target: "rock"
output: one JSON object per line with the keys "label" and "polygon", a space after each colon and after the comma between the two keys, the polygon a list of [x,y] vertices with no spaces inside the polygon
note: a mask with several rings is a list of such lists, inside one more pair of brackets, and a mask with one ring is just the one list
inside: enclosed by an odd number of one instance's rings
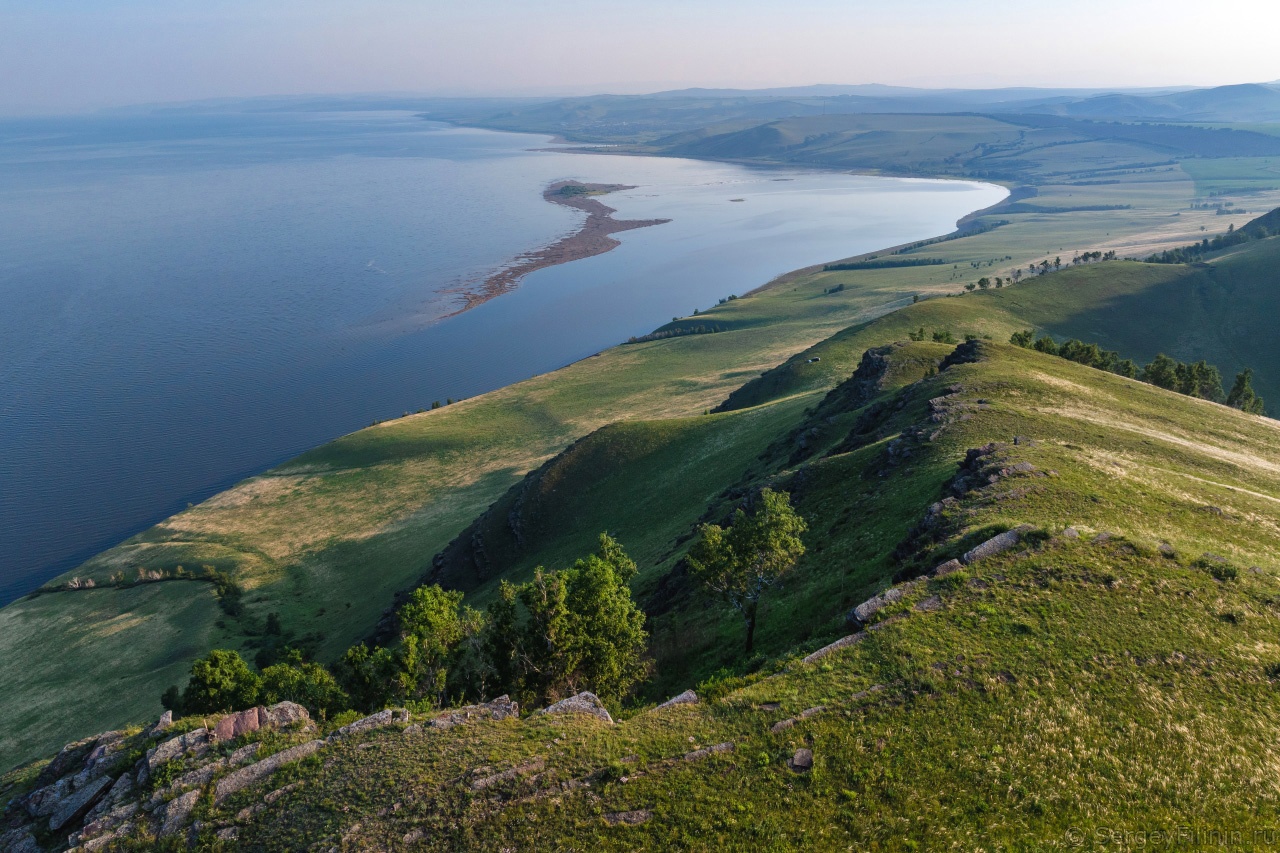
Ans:
{"label": "rock", "polygon": [[802,662],[806,664],[811,664],[836,651],[853,645],[861,641],[865,636],[865,632],[858,632],[842,638],[815,651],[804,658]]}
{"label": "rock", "polygon": [[218,830],[215,834],[216,838],[222,841],[228,842],[235,841],[238,837],[240,828],[233,826]]}
{"label": "rock", "polygon": [[1091,540],[1091,544],[1103,544],[1109,541],[1113,538],[1113,534],[1104,531],[1097,534]]}
{"label": "rock", "polygon": [[799,715],[799,719],[806,719],[826,711],[826,707],[819,705],[806,709]]}
{"label": "rock", "polygon": [[135,785],[131,774],[125,773],[120,776],[105,796],[90,811],[86,817],[86,823],[96,821],[98,817],[114,810],[133,793]]}
{"label": "rock", "polygon": [[890,588],[857,606],[849,615],[847,619],[855,624],[864,625],[870,617],[886,606],[900,600],[914,585],[914,581]]}
{"label": "rock", "polygon": [[215,803],[219,805],[235,793],[270,776],[281,766],[313,754],[324,745],[325,741],[314,740],[303,744],[289,748],[227,775],[217,782],[215,789]]}
{"label": "rock", "polygon": [[115,780],[107,776],[101,776],[89,783],[83,788],[58,803],[50,817],[49,826],[51,831],[56,832],[84,817],[96,802],[111,788]]}
{"label": "rock", "polygon": [[939,595],[932,595],[922,600],[916,604],[914,610],[922,612],[936,612],[942,610],[943,604]]}
{"label": "rock", "polygon": [[115,829],[124,823],[138,811],[140,805],[134,801],[123,805],[94,819],[86,824],[80,834],[82,839],[94,838]]}
{"label": "rock", "polygon": [[263,797],[264,804],[271,805],[284,796],[301,787],[301,782],[295,782],[270,792]]}
{"label": "rock", "polygon": [[612,826],[623,825],[640,825],[652,819],[653,813],[648,810],[634,810],[632,811],[607,813],[603,815],[603,819]]}
{"label": "rock", "polygon": [[679,694],[656,706],[655,710],[661,709],[673,706],[687,704],[696,704],[700,701],[694,690],[690,689]]}
{"label": "rock", "polygon": [[1007,550],[1017,545],[1024,533],[1034,529],[1029,525],[1023,525],[1000,534],[986,541],[972,549],[961,557],[960,561],[967,566]]}
{"label": "rock", "polygon": [[256,707],[223,716],[214,726],[213,733],[215,739],[221,741],[230,740],[258,730],[266,720],[267,709],[260,707]]}
{"label": "rock", "polygon": [[96,744],[85,759],[85,769],[92,769],[98,767],[108,758],[119,750],[125,737],[125,733],[121,731],[112,731],[99,736]]}
{"label": "rock", "polygon": [[339,729],[330,735],[328,739],[333,740],[376,728],[388,726],[398,722],[407,722],[409,718],[408,711],[401,709],[386,709],[356,721]]}
{"label": "rock", "polygon": [[32,818],[46,817],[52,814],[61,802],[73,793],[70,778],[63,778],[52,784],[38,789],[34,791],[26,797],[25,806],[28,813]]}
{"label": "rock", "polygon": [[285,701],[270,706],[264,709],[259,709],[259,721],[262,726],[277,729],[284,729],[298,723],[310,723],[311,719],[306,709],[302,706],[293,702]]}
{"label": "rock", "polygon": [[85,853],[93,853],[93,851],[109,849],[112,844],[119,839],[129,834],[133,828],[133,823],[121,825],[115,832],[110,833],[85,841],[80,848]]}
{"label": "rock", "polygon": [[425,831],[421,829],[414,829],[407,833],[402,838],[402,843],[407,845],[417,843],[426,837]]}
{"label": "rock", "polygon": [[211,732],[204,728],[200,728],[166,741],[148,751],[146,759],[148,775],[153,774],[162,765],[171,760],[185,755],[190,752],[199,757],[207,752],[212,742]]}
{"label": "rock", "polygon": [[1078,530],[1073,527],[1067,527],[1062,532],[1062,537],[1071,540],[1078,540],[1080,535]]}
{"label": "rock", "polygon": [[884,684],[876,684],[862,691],[857,692],[850,697],[850,701],[856,701],[878,692],[884,690]]}
{"label": "rock", "polygon": [[683,756],[684,761],[695,761],[703,759],[711,755],[733,751],[735,747],[732,742],[726,742],[703,748],[688,753]]}
{"label": "rock", "polygon": [[161,716],[151,729],[152,734],[162,732],[170,728],[173,724],[173,710],[165,710]]}
{"label": "rock", "polygon": [[1158,545],[1158,550],[1161,555],[1167,558],[1176,558],[1176,549],[1170,544],[1166,542],[1163,542]]}
{"label": "rock", "polygon": [[98,738],[88,738],[65,745],[55,758],[41,771],[36,780],[35,787],[40,788],[48,786],[82,764],[85,758],[96,742]]}
{"label": "rock", "polygon": [[560,701],[537,712],[538,714],[549,715],[574,713],[591,715],[599,718],[613,725],[614,721],[608,711],[596,696],[589,692],[584,692]]}
{"label": "rock", "polygon": [[948,575],[960,570],[965,566],[957,559],[951,559],[937,566],[932,572],[932,576],[936,578]]}
{"label": "rock", "polygon": [[524,775],[542,770],[545,765],[544,759],[539,757],[522,765],[494,774],[477,779],[471,782],[470,787],[472,791],[481,791],[494,785],[515,779],[519,776]]}
{"label": "rock", "polygon": [[813,755],[811,750],[806,748],[801,748],[796,750],[792,758],[788,763],[788,767],[795,772],[807,772],[812,769],[813,761]]}
{"label": "rock", "polygon": [[192,790],[170,801],[165,808],[162,824],[158,834],[161,838],[174,835],[182,829],[198,801],[201,794],[200,790]]}
{"label": "rock", "polygon": [[0,849],[8,853],[42,853],[42,849],[28,828],[17,828],[0,835]]}
{"label": "rock", "polygon": [[446,730],[456,725],[463,724],[483,719],[498,721],[510,718],[517,718],[519,714],[519,705],[510,700],[509,696],[503,695],[487,703],[462,707],[439,714],[425,724],[434,729]]}

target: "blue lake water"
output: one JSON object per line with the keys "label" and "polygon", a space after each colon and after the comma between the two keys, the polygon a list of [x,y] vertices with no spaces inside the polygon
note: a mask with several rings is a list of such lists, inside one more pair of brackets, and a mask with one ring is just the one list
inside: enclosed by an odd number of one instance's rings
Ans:
{"label": "blue lake water", "polygon": [[[563,365],[795,268],[947,232],[961,215],[1002,199],[1005,190],[989,185],[757,169],[698,161],[552,152],[545,137],[452,128],[405,113],[166,115],[0,121],[0,605],[185,506],[328,439],[446,398],[471,396]],[[610,253],[533,273],[517,291],[442,321],[456,305],[444,291],[479,280],[514,257],[573,231],[583,214],[543,201],[542,187],[562,178],[637,185],[605,199],[619,218],[670,218],[671,223],[616,235],[623,244]]]}

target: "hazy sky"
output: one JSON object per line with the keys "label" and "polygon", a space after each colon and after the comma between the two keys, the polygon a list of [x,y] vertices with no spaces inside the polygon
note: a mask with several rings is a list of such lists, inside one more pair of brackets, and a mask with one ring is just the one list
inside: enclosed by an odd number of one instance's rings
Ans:
{"label": "hazy sky", "polygon": [[874,82],[928,86],[1123,86],[1259,82],[1280,79],[1280,4],[1272,0],[1236,0],[1222,7],[1191,0],[767,0],[295,0],[0,0],[0,112],[57,112],[131,103],[269,94],[398,91],[438,94],[635,92],[697,85],[748,87]]}

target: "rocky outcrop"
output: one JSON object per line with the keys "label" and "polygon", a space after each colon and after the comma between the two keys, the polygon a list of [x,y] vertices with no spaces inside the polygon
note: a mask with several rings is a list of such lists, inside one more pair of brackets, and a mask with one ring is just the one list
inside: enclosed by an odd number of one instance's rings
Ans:
{"label": "rocky outcrop", "polygon": [[608,711],[596,696],[589,692],[584,692],[560,701],[537,712],[542,715],[552,715],[576,713],[594,716],[605,721],[610,724],[614,722]]}
{"label": "rocky outcrop", "polygon": [[520,707],[505,694],[487,703],[462,707],[438,714],[425,724],[428,729],[446,730],[454,726],[487,719],[497,721],[512,718],[518,718]]}
{"label": "rocky outcrop", "polygon": [[401,723],[407,723],[409,719],[409,711],[402,709],[384,709],[384,710],[361,719],[340,728],[329,736],[329,740],[335,740],[365,731]]}
{"label": "rocky outcrop", "polygon": [[219,805],[234,794],[247,787],[267,778],[282,766],[306,757],[314,753],[326,743],[322,740],[314,740],[282,751],[260,761],[229,774],[218,781],[214,790],[214,802]]}
{"label": "rocky outcrop", "polygon": [[1014,547],[1020,542],[1023,535],[1034,528],[1030,525],[1022,525],[989,539],[967,552],[960,558],[960,562],[967,566],[996,555]]}
{"label": "rocky outcrop", "polygon": [[656,706],[654,710],[662,709],[678,705],[689,704],[697,704],[699,699],[696,693],[690,689],[679,694]]}
{"label": "rocky outcrop", "polygon": [[871,617],[888,605],[898,602],[920,582],[913,581],[897,586],[891,587],[883,592],[865,601],[853,609],[846,618],[851,623],[857,625],[865,625]]}
{"label": "rocky outcrop", "polygon": [[49,820],[49,828],[51,832],[57,832],[75,821],[81,820],[97,802],[112,786],[115,780],[107,776],[103,776],[86,783],[83,787],[56,803]]}
{"label": "rocky outcrop", "polygon": [[689,762],[701,760],[713,755],[734,751],[735,745],[731,742],[726,742],[695,750],[688,753],[683,756],[683,760]]}
{"label": "rocky outcrop", "polygon": [[841,649],[849,647],[861,641],[866,636],[864,632],[858,632],[842,638],[815,651],[804,658],[802,662],[806,664],[812,664],[832,653]]}
{"label": "rocky outcrop", "polygon": [[205,728],[200,728],[167,740],[147,751],[146,768],[149,775],[153,775],[158,768],[170,761],[188,755],[198,758],[207,753],[213,742],[213,735]]}

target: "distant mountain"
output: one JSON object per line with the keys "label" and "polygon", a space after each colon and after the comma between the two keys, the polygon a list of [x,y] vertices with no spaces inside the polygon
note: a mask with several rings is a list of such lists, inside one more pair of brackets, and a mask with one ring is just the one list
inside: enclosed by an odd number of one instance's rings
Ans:
{"label": "distant mountain", "polygon": [[1239,122],[1280,121],[1280,86],[1273,84],[1240,84],[1204,89],[1199,89],[1149,96],[1115,93],[1096,96],[1076,101],[1020,105],[1020,111],[1078,117],[1103,118],[1152,118],[1185,121],[1218,121]]}

